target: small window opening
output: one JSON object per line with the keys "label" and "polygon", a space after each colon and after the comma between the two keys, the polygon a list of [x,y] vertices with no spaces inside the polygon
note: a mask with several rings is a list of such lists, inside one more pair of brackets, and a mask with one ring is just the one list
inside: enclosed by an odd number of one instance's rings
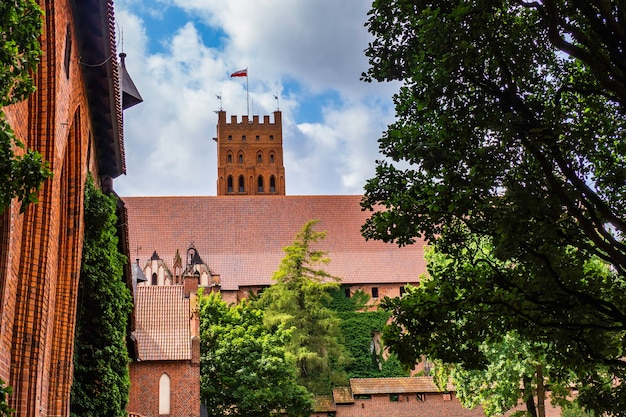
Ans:
{"label": "small window opening", "polygon": [[372,287],[371,291],[372,297],[373,298],[378,298],[379,296],[379,294],[378,287]]}
{"label": "small window opening", "polygon": [[389,397],[390,402],[398,402],[399,400],[399,395],[397,394],[390,394]]}
{"label": "small window opening", "polygon": [[257,156],[257,161],[258,163],[262,163],[262,155],[260,152]]}
{"label": "small window opening", "polygon": [[351,292],[349,287],[345,287],[344,290],[344,294],[346,298],[350,298],[351,296]]}
{"label": "small window opening", "polygon": [[425,393],[418,393],[417,392],[416,397],[417,400],[422,402],[426,400],[426,396]]}
{"label": "small window opening", "polygon": [[270,192],[276,192],[275,179],[274,175],[273,177],[272,175],[270,178]]}
{"label": "small window opening", "polygon": [[275,160],[274,155],[275,154],[271,153],[269,159],[270,157],[270,163],[274,163]]}
{"label": "small window opening", "polygon": [[259,193],[263,193],[264,191],[263,182],[263,178],[264,177],[260,176],[258,178],[258,191]]}
{"label": "small window opening", "polygon": [[243,154],[239,154],[238,156],[238,160],[239,164],[243,164]]}
{"label": "small window opening", "polygon": [[240,176],[238,182],[239,188],[239,192],[242,193],[244,192],[244,177],[242,176]]}
{"label": "small window opening", "polygon": [[233,191],[233,177],[231,176],[229,176],[227,180],[227,191],[230,193],[234,192]]}
{"label": "small window opening", "polygon": [[155,273],[153,273],[151,279],[152,277],[152,282],[151,280],[152,285],[157,285],[158,281],[157,280],[157,274]]}
{"label": "small window opening", "polygon": [[232,135],[228,135],[228,140],[232,140]]}
{"label": "small window opening", "polygon": [[242,135],[242,141],[245,141],[246,139],[246,135]]}
{"label": "small window opening", "polygon": [[269,138],[270,140],[274,140],[274,136],[272,135],[270,135]]}
{"label": "small window opening", "polygon": [[227,156],[227,163],[232,163],[232,154],[229,153]]}
{"label": "small window opening", "polygon": [[255,138],[255,140],[259,141],[260,140],[260,136],[258,135],[256,135]]}

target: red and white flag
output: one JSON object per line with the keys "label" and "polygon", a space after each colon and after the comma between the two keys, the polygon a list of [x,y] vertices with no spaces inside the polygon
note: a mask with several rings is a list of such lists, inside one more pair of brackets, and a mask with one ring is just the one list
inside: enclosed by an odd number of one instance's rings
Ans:
{"label": "red and white flag", "polygon": [[247,69],[243,69],[235,72],[230,75],[230,77],[247,77]]}

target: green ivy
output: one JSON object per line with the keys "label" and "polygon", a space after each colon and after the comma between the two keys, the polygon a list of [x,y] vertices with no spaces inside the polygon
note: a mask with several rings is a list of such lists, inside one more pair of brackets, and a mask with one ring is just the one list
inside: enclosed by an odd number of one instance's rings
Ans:
{"label": "green ivy", "polygon": [[[0,62],[0,108],[22,101],[36,89],[31,75],[37,68],[42,52],[38,39],[43,27],[42,11],[34,0],[2,0],[0,4]],[[21,202],[21,208],[23,212],[28,204],[37,202],[37,193],[44,181],[53,175],[49,165],[36,150],[27,149],[22,155],[15,155],[16,148],[26,149],[24,145],[16,136],[6,119],[5,113],[0,110],[0,214],[6,209],[15,197]]]}
{"label": "green ivy", "polygon": [[85,192],[85,234],[79,292],[74,357],[74,379],[71,394],[71,416],[90,417],[126,417],[125,409],[129,398],[130,384],[126,338],[127,325],[132,309],[132,298],[129,290],[123,280],[123,268],[128,259],[118,251],[118,239],[116,233],[116,198],[104,194],[94,186],[93,179],[89,176]]}
{"label": "green ivy", "polygon": [[0,378],[0,416],[9,417],[16,411],[8,406],[7,396],[11,394],[12,390],[10,386],[6,386],[4,381]]}
{"label": "green ivy", "polygon": [[389,317],[389,313],[381,310],[373,311],[363,311],[370,297],[362,291],[357,291],[350,297],[345,296],[342,288],[331,292],[332,299],[328,307],[335,311],[341,320],[339,327],[344,344],[351,357],[351,363],[345,368],[350,378],[367,378],[408,376],[408,372],[404,370],[402,366],[395,355],[384,355],[373,350],[373,336],[377,333],[381,334],[384,327]]}

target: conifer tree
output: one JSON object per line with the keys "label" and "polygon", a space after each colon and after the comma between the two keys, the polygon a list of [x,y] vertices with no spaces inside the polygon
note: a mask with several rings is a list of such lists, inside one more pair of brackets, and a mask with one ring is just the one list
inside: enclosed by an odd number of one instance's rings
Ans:
{"label": "conifer tree", "polygon": [[314,245],[325,237],[325,232],[314,231],[315,221],[308,221],[297,235],[293,244],[284,248],[286,255],[272,278],[277,282],[261,294],[258,304],[265,310],[265,322],[271,329],[280,326],[293,329],[292,337],[286,347],[287,353],[295,365],[299,383],[316,395],[329,394],[334,386],[346,384],[347,378],[344,368],[349,361],[346,351],[340,340],[339,317],[326,305],[330,300],[330,291],[338,288],[338,278],[332,276],[319,266],[331,262],[324,252]]}

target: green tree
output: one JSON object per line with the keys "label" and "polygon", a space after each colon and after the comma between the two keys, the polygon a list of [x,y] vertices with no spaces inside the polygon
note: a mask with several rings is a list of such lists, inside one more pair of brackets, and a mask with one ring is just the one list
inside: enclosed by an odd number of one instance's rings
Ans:
{"label": "green tree", "polygon": [[89,177],[86,185],[85,196],[85,231],[79,291],[74,354],[74,370],[70,409],[71,415],[80,417],[115,416],[122,417],[127,415],[125,410],[129,396],[130,385],[126,339],[127,324],[132,310],[132,300],[130,292],[122,278],[126,257],[118,251],[118,239],[116,233],[116,198],[104,194],[94,186],[93,179]]}
{"label": "green tree", "polygon": [[295,365],[299,383],[305,386],[311,392],[317,395],[329,394],[334,386],[347,384],[347,377],[343,369],[349,361],[344,347],[340,340],[339,319],[336,314],[325,305],[330,299],[330,291],[339,288],[338,280],[319,267],[330,262],[324,251],[315,248],[317,242],[325,237],[325,232],[314,231],[315,221],[308,221],[297,235],[292,245],[283,248],[286,254],[273,277],[276,283],[264,291],[257,302],[259,307],[265,311],[265,323],[270,328],[281,326],[292,330],[292,336],[286,347],[288,357]]}
{"label": "green tree", "polygon": [[0,214],[9,206],[13,197],[22,203],[22,212],[30,202],[37,202],[37,193],[43,181],[52,175],[48,164],[43,161],[41,155],[33,150],[27,150],[21,155],[15,155],[15,147],[24,148],[24,144],[15,135],[8,123],[2,108],[23,100],[36,89],[31,74],[36,69],[42,53],[38,38],[42,31],[42,11],[34,0],[7,0],[0,3],[0,162]]}
{"label": "green tree", "polygon": [[[624,340],[626,325],[626,245],[623,238],[626,227],[626,62],[624,58],[626,4],[619,1],[570,0],[537,2],[513,0],[441,1],[375,0],[366,26],[375,38],[366,51],[371,67],[364,75],[364,80],[400,80],[403,84],[394,98],[397,116],[378,143],[386,159],[378,162],[376,177],[367,182],[363,207],[376,210],[363,229],[364,236],[405,245],[423,236],[459,263],[473,261],[464,242],[472,236],[489,237],[497,263],[481,260],[473,266],[476,275],[461,277],[462,285],[447,284],[440,290],[442,299],[449,299],[459,317],[480,307],[484,320],[468,335],[514,328],[523,340],[549,343],[549,362],[573,369],[585,384],[581,397],[599,412],[626,410],[626,387],[607,383],[611,378],[625,379]],[[444,339],[437,333],[442,356],[455,344],[463,348],[471,361],[477,348],[468,345],[464,333],[456,333],[457,339]],[[408,322],[415,312],[406,305],[395,312]],[[598,265],[599,259],[611,266],[610,272]]]}
{"label": "green tree", "polygon": [[252,416],[256,417],[277,416],[284,410],[291,416],[309,416],[312,408],[312,397],[305,388],[297,383],[294,368],[286,359],[284,345],[290,337],[290,332],[279,326],[271,332],[263,325],[263,312],[253,307],[245,301],[235,306],[227,306],[218,293],[213,293],[206,296],[200,295],[199,301],[201,337],[201,399],[211,416]]}

